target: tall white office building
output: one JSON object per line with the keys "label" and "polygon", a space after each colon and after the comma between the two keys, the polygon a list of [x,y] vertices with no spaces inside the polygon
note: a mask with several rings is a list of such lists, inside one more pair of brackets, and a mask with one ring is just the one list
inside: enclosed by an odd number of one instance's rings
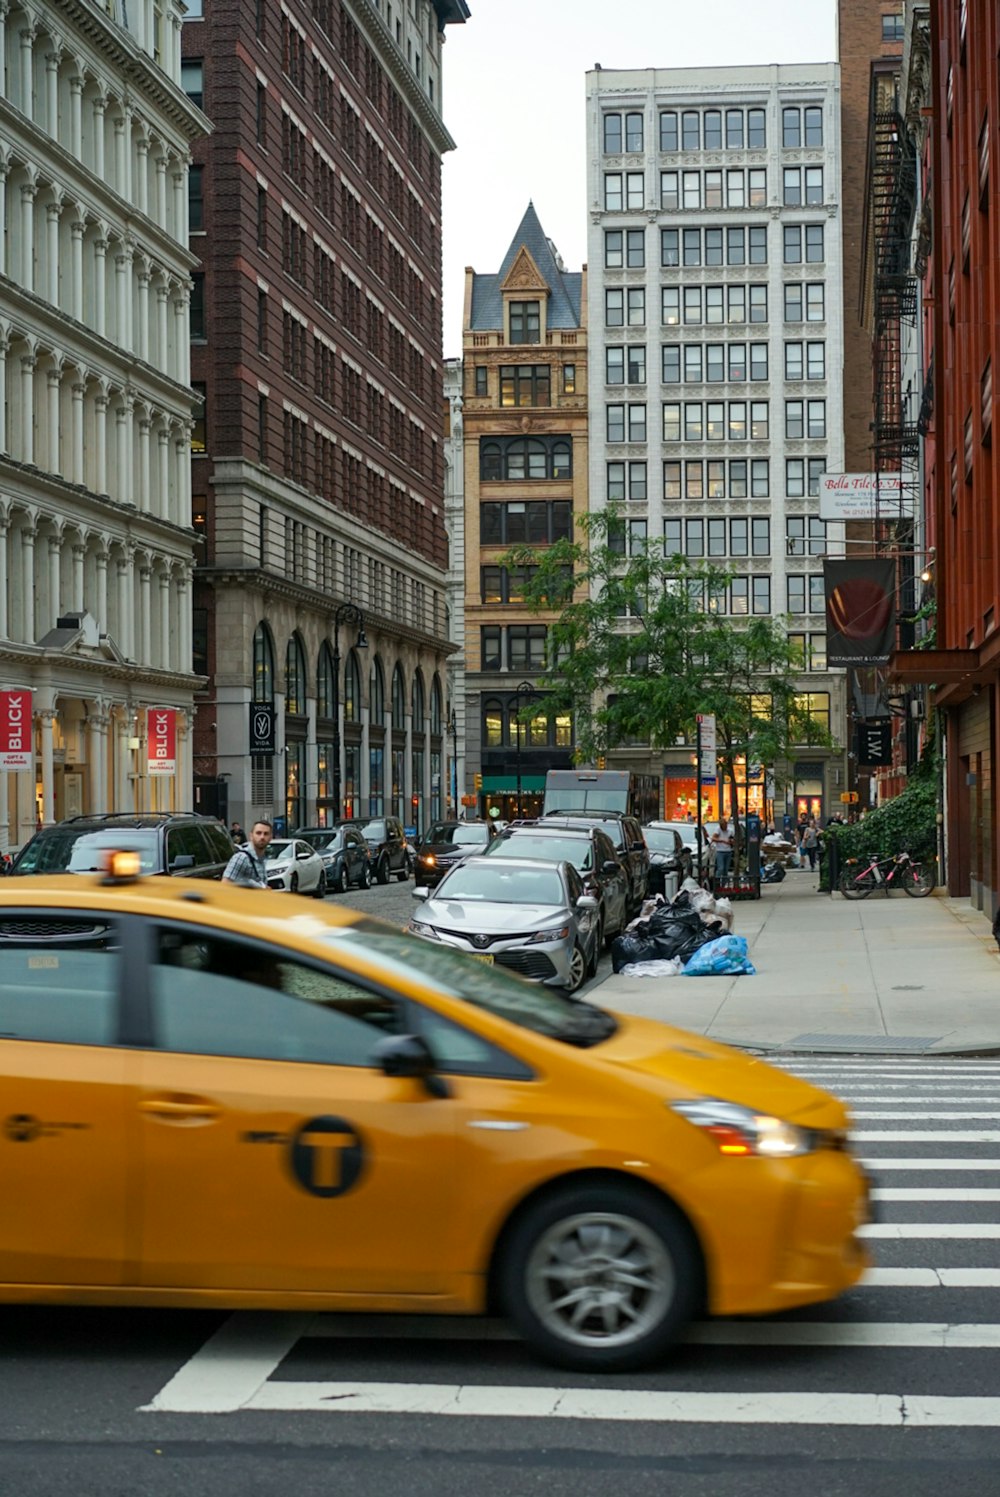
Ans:
{"label": "tall white office building", "polygon": [[[827,668],[821,555],[841,550],[844,528],[818,519],[820,474],[843,469],[842,369],[843,357],[838,65],[826,64],[761,67],[626,71],[595,70],[587,75],[588,188],[590,499],[592,509],[619,500],[626,514],[626,545],[657,536],[673,551],[726,566],[733,574],[723,605],[734,618],[787,613],[807,666],[800,683],[813,715],[844,745],[845,677]],[[846,782],[844,751],[809,747],[792,764],[789,782],[769,800],[764,776],[750,792],[750,805],[766,813],[831,815]],[[664,816],[681,819],[696,806],[690,748],[682,745],[641,765],[635,747],[618,756],[663,776]],[[718,814],[718,792],[702,788],[708,815]]]}
{"label": "tall white office building", "polygon": [[180,30],[185,7],[177,0],[43,0],[0,3],[0,686],[0,749],[9,750],[13,722],[21,755],[4,752],[0,784],[0,846],[20,846],[39,824],[80,812],[191,807],[190,723],[193,706],[191,584],[194,548],[191,512],[190,461],[193,400],[189,377],[189,303],[195,259],[188,251],[189,146],[208,126],[181,87]]}

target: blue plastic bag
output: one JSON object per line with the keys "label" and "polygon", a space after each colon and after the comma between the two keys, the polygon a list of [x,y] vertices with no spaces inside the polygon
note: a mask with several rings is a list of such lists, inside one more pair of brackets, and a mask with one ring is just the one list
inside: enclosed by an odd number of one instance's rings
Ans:
{"label": "blue plastic bag", "polygon": [[756,969],[749,960],[747,942],[744,937],[728,934],[703,945],[692,955],[682,970],[681,976],[739,975],[755,975]]}

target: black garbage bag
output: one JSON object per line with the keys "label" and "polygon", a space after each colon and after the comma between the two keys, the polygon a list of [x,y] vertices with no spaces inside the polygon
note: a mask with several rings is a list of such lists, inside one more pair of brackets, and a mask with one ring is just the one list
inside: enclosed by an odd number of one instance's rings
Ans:
{"label": "black garbage bag", "polygon": [[698,912],[690,906],[689,900],[685,900],[685,904],[679,907],[676,901],[668,908],[656,911],[648,922],[649,930],[649,943],[653,949],[651,955],[657,959],[679,958],[684,962],[702,945],[715,937],[716,931],[702,920]]}
{"label": "black garbage bag", "polygon": [[779,863],[775,862],[765,866],[761,873],[761,883],[778,883],[784,880],[786,876],[786,869]]}
{"label": "black garbage bag", "polygon": [[653,959],[652,946],[648,935],[642,935],[637,929],[619,936],[612,942],[611,953],[613,972],[617,973],[630,964]]}

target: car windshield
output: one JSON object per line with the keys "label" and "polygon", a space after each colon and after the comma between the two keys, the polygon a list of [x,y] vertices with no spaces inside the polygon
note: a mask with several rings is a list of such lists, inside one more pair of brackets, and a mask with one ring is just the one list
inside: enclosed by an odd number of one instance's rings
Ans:
{"label": "car windshield", "polygon": [[449,873],[437,892],[436,898],[451,900],[457,899],[515,904],[565,905],[566,900],[558,871],[554,868],[508,868],[480,863],[470,864],[466,862]]}
{"label": "car windshield", "polygon": [[386,840],[386,823],[382,820],[375,820],[365,824],[359,824],[358,829],[369,842],[380,842]]}
{"label": "car windshield", "polygon": [[353,926],[331,929],[325,938],[332,947],[361,949],[366,956],[374,956],[402,982],[431,987],[521,1027],[572,1045],[589,1048],[612,1036],[618,1027],[612,1015],[586,1002],[568,998],[555,990],[529,983],[497,967],[482,965],[466,953],[388,929],[380,922],[362,920]]}
{"label": "car windshield", "polygon": [[300,834],[301,839],[316,850],[326,849],[337,845],[341,835],[338,831],[319,831]]}
{"label": "car windshield", "polygon": [[478,845],[485,846],[488,840],[488,832],[485,826],[459,823],[455,824],[437,823],[432,826],[424,838],[424,843],[437,845],[448,844],[470,846]]}
{"label": "car windshield", "polygon": [[645,827],[644,836],[650,850],[663,851],[675,851],[675,834],[673,829]]}
{"label": "car windshield", "polygon": [[155,831],[132,828],[123,829],[119,836],[108,830],[75,830],[67,828],[53,830],[35,838],[25,848],[18,859],[15,870],[17,874],[83,873],[97,871],[101,865],[101,858],[110,849],[126,847],[139,852],[141,872],[149,874],[157,871],[157,836]]}
{"label": "car windshield", "polygon": [[546,835],[532,833],[519,835],[515,832],[512,836],[495,841],[489,849],[489,856],[524,858],[535,858],[551,862],[568,861],[581,872],[590,871],[593,861],[590,837],[560,836],[556,834]]}
{"label": "car windshield", "polygon": [[264,852],[264,860],[278,861],[283,860],[291,856],[293,852],[293,847],[291,842],[287,840],[271,840]]}

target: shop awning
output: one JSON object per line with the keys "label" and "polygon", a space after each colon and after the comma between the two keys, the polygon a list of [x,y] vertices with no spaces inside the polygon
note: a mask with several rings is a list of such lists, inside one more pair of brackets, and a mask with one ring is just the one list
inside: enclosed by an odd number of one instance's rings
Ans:
{"label": "shop awning", "polygon": [[[483,791],[488,794],[517,794],[518,785],[516,776],[507,773],[498,775],[483,774]],[[545,774],[530,774],[526,773],[521,776],[521,792],[543,792],[545,787]]]}

